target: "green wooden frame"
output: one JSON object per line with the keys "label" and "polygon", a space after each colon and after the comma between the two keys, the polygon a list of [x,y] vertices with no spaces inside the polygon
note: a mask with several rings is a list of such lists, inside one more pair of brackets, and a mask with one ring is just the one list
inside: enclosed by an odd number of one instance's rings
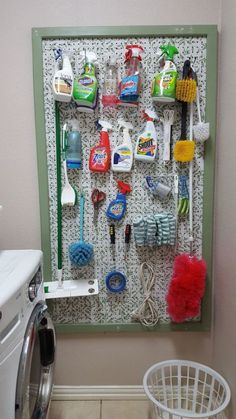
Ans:
{"label": "green wooden frame", "polygon": [[[43,86],[43,71],[42,40],[57,38],[101,37],[160,36],[170,36],[175,37],[182,36],[204,36],[207,40],[206,96],[206,120],[210,122],[211,130],[211,137],[205,147],[205,162],[203,200],[203,256],[207,263],[208,268],[206,292],[202,304],[202,313],[200,322],[189,322],[181,324],[161,324],[148,329],[148,331],[209,331],[211,326],[212,296],[212,268],[213,234],[214,186],[214,170],[216,127],[216,98],[217,76],[216,72],[217,64],[217,25],[200,25],[196,26],[154,26],[98,27],[74,27],[32,28],[32,42],[35,118],[37,150],[40,206],[41,226],[41,243],[44,254],[44,277],[46,281],[51,280],[51,262],[50,233],[47,165],[45,131],[44,107]],[[74,324],[60,324],[56,325],[57,330],[63,332],[102,332],[147,331],[141,324],[131,323],[133,324]]]}

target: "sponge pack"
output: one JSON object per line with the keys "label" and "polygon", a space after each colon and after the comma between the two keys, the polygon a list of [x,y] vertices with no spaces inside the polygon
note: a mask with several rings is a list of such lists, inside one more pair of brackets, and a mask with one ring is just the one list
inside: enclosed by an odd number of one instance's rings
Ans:
{"label": "sponge pack", "polygon": [[134,236],[135,242],[137,246],[154,246],[169,245],[174,246],[176,237],[176,219],[172,214],[168,213],[159,213],[155,214],[148,214],[143,216],[141,215],[136,218],[133,223]]}

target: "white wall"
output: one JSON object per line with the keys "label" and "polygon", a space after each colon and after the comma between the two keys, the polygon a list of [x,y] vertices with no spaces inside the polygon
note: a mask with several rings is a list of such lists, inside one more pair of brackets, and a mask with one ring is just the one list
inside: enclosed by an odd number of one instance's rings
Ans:
{"label": "white wall", "polygon": [[[8,0],[1,5],[0,46],[0,55],[5,65],[1,67],[1,140],[2,146],[0,156],[0,203],[5,207],[1,217],[0,232],[1,248],[36,248],[40,246],[40,233],[35,139],[31,46],[31,27],[95,25],[146,25],[219,24],[220,0],[167,0],[147,0],[144,4],[143,0],[110,0],[70,1],[26,0],[22,2]],[[109,384],[140,384],[143,373],[149,365],[162,359],[178,357],[192,359],[211,364],[212,354],[212,335],[208,333],[180,333],[148,334],[123,334],[67,335],[58,337],[58,349],[56,379],[56,384]],[[227,143],[233,139],[226,137]]]}
{"label": "white wall", "polygon": [[219,96],[218,121],[217,171],[216,178],[217,189],[216,206],[215,259],[215,302],[214,365],[225,377],[231,385],[234,408],[234,412],[232,412],[232,418],[236,418],[236,363],[235,359],[236,351],[236,270],[234,263],[236,250],[236,196],[235,189],[236,167],[235,163],[236,149],[236,127],[235,123],[236,107],[236,80],[235,75],[236,59],[231,49],[235,42],[236,36],[236,29],[235,25],[236,17],[236,4],[234,0],[222,1],[222,26],[220,46]]}

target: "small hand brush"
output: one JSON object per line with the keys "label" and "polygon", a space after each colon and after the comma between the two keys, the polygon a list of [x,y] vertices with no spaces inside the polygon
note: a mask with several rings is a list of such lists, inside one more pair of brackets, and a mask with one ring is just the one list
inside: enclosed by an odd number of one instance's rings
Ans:
{"label": "small hand brush", "polygon": [[74,265],[81,266],[86,266],[93,258],[94,252],[93,245],[84,242],[83,235],[84,213],[84,195],[82,192],[80,195],[80,241],[78,242],[72,243],[69,247],[69,257],[71,261]]}
{"label": "small hand brush", "polygon": [[184,64],[183,75],[183,79],[181,80],[177,80],[176,87],[176,99],[182,102],[190,103],[194,101],[196,97],[196,93],[197,87],[196,79],[194,77],[194,73],[190,65],[190,61],[186,60]]}

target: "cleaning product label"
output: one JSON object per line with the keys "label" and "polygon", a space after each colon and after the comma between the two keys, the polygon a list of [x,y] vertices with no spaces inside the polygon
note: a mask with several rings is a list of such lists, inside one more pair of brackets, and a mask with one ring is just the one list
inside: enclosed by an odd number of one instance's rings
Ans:
{"label": "cleaning product label", "polygon": [[121,202],[115,202],[111,204],[109,208],[109,214],[111,218],[118,219],[122,216],[124,210],[123,203]]}
{"label": "cleaning product label", "polygon": [[117,149],[113,156],[113,166],[120,170],[126,170],[130,168],[132,158],[132,154],[130,149],[126,146],[121,146],[121,147]]}
{"label": "cleaning product label", "polygon": [[137,101],[137,100],[139,96],[139,76],[138,74],[136,75],[129,76],[123,78],[120,85],[120,100],[129,101]]}
{"label": "cleaning product label", "polygon": [[54,79],[54,89],[56,93],[62,93],[66,94],[71,95],[72,91],[72,87],[73,81],[71,77],[66,74],[64,76],[62,72],[60,75],[61,76],[56,76]]}
{"label": "cleaning product label", "polygon": [[99,168],[105,168],[105,165],[108,158],[107,151],[105,147],[97,147],[94,151],[91,162],[93,169],[95,170]]}
{"label": "cleaning product label", "polygon": [[175,99],[176,82],[177,76],[177,72],[174,70],[167,70],[169,71],[164,71],[156,75],[153,80],[152,85],[152,97],[167,97]]}
{"label": "cleaning product label", "polygon": [[73,89],[73,97],[76,102],[83,104],[90,104],[92,107],[96,99],[97,86],[97,82],[96,79],[89,76],[82,76],[82,77],[75,79]]}
{"label": "cleaning product label", "polygon": [[148,156],[154,158],[156,151],[156,146],[152,137],[151,134],[147,134],[147,136],[145,136],[141,135],[139,138],[137,148],[137,156]]}

